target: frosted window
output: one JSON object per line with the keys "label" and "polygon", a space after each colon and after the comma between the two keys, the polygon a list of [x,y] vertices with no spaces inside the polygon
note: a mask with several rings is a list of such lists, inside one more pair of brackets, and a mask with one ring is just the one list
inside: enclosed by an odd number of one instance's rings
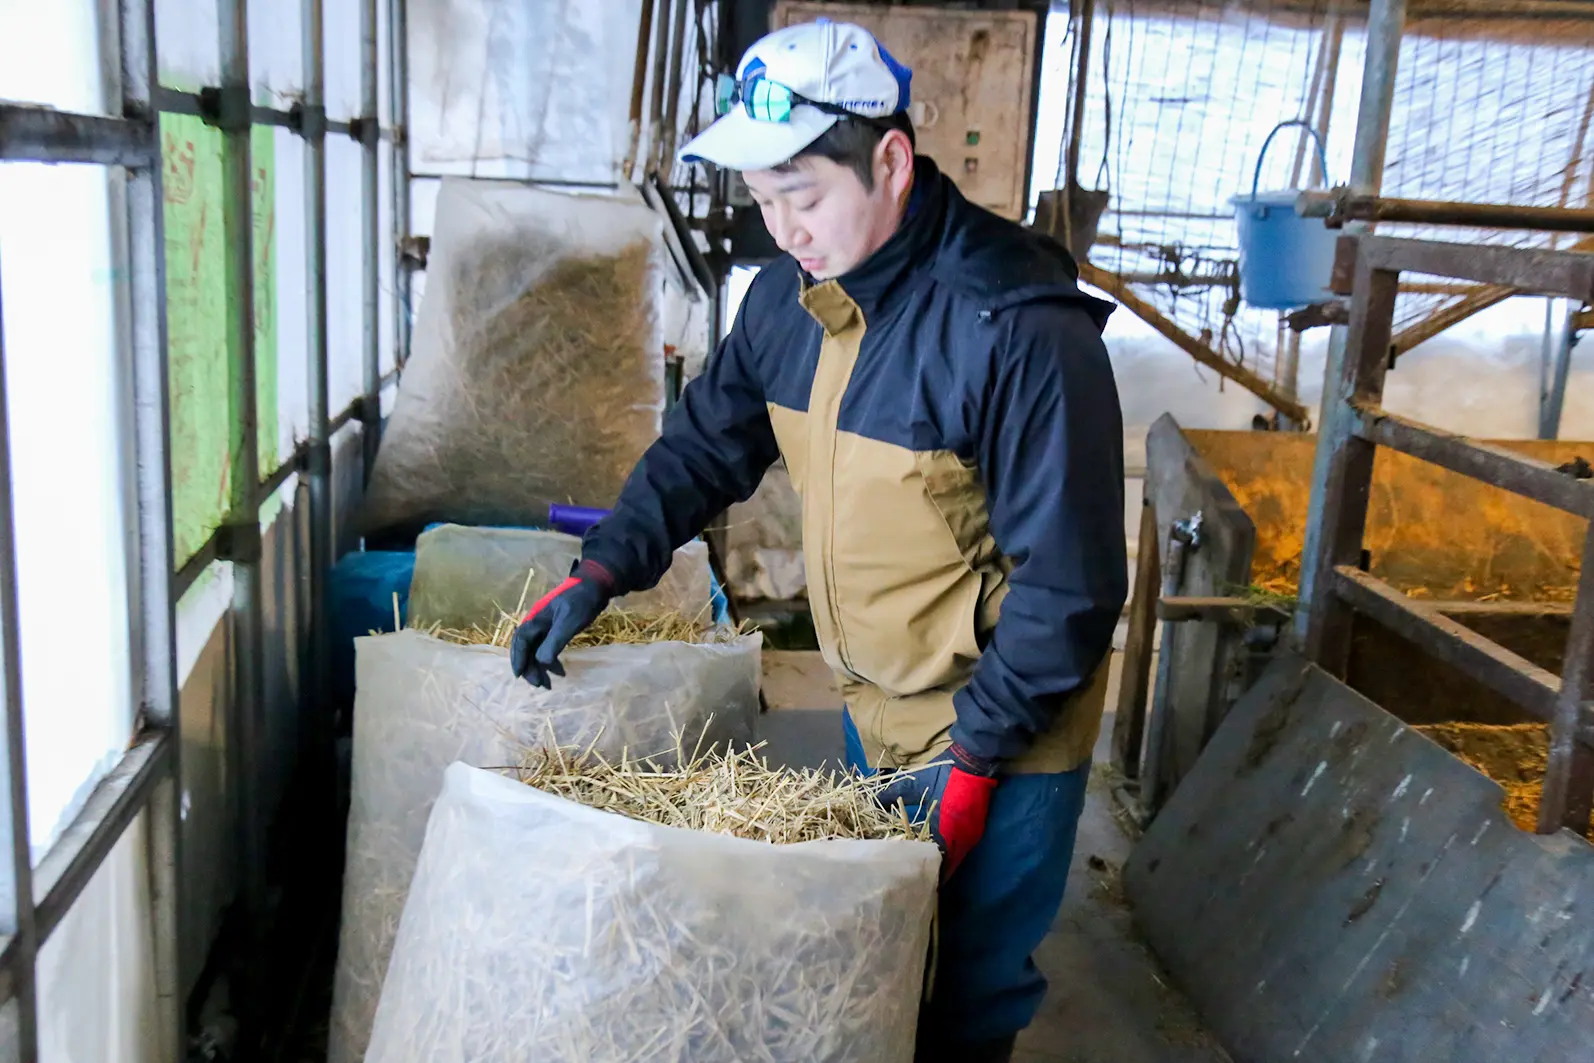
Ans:
{"label": "frosted window", "polygon": [[[308,434],[308,392],[307,387],[309,356],[307,325],[309,295],[305,238],[305,153],[303,142],[286,130],[275,130],[275,216],[272,230],[275,243],[275,305],[277,328],[276,378],[277,426],[276,450],[278,463],[288,459],[294,449]],[[272,467],[262,463],[261,476],[270,474]]]}
{"label": "frosted window", "polygon": [[0,0],[0,99],[43,105],[81,113],[107,113],[99,56],[100,43],[95,0]]}
{"label": "frosted window", "polygon": [[302,55],[303,50],[301,4],[276,0],[252,0],[248,5],[248,20],[250,79],[254,87],[253,98],[257,104],[285,110],[301,97],[304,85]]}
{"label": "frosted window", "polygon": [[364,327],[363,286],[364,253],[362,229],[362,147],[344,138],[327,138],[327,162],[329,403],[334,416],[363,391],[363,345]]}
{"label": "frosted window", "polygon": [[160,83],[168,87],[190,92],[220,83],[218,0],[155,0],[158,70]]}
{"label": "frosted window", "polygon": [[115,289],[124,265],[111,260],[108,173],[97,167],[0,164],[0,301],[3,312],[16,537],[30,832],[37,857],[124,749],[132,728],[129,598],[130,523],[123,443],[130,406],[116,335]]}

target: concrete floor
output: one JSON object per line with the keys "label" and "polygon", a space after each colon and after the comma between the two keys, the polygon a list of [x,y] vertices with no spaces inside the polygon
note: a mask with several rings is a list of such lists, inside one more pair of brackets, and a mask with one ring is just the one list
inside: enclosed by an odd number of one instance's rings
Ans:
{"label": "concrete floor", "polygon": [[[1110,714],[1097,747],[1097,766],[1079,828],[1068,895],[1035,959],[1052,986],[1036,1022],[1021,1036],[1013,1063],[1228,1063],[1228,1056],[1206,1031],[1187,1000],[1172,987],[1133,929],[1131,914],[1118,886],[1118,871],[1134,843],[1112,814],[1113,800],[1105,781]],[[817,653],[765,651],[765,690],[770,712],[761,719],[770,760],[807,768],[841,761],[840,698]]]}

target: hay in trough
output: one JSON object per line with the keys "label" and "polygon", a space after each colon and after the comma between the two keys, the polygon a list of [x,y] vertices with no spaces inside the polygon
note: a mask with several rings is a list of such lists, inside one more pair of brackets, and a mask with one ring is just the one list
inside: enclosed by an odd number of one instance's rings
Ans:
{"label": "hay in trough", "polygon": [[703,750],[688,756],[678,741],[674,768],[665,768],[651,760],[628,757],[611,760],[591,750],[544,748],[530,751],[523,765],[511,771],[522,783],[589,807],[656,824],[779,844],[831,839],[875,840],[896,839],[931,841],[926,814],[912,820],[902,804],[884,808],[878,799],[887,777],[771,767],[759,753],[764,743],[739,750]]}

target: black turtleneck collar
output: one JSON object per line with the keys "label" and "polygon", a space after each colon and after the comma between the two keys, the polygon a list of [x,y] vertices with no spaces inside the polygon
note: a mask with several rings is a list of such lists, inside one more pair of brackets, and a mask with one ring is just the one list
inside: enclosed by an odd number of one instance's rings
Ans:
{"label": "black turtleneck collar", "polygon": [[913,184],[903,218],[896,232],[875,252],[852,270],[836,279],[843,290],[861,309],[866,320],[889,308],[917,273],[927,265],[941,237],[947,198],[942,175],[932,160],[924,156],[916,156]]}

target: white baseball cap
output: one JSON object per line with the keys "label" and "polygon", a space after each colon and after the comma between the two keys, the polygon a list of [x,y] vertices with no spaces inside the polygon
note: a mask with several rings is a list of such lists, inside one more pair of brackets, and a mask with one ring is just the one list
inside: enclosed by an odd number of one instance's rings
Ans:
{"label": "white baseball cap", "polygon": [[896,61],[869,31],[858,25],[822,18],[771,32],[751,46],[741,60],[735,79],[721,78],[721,94],[732,89],[735,98],[718,100],[719,109],[731,108],[680,150],[679,157],[683,162],[709,162],[735,170],[767,169],[789,161],[847,115],[881,119],[908,110],[911,71]]}

